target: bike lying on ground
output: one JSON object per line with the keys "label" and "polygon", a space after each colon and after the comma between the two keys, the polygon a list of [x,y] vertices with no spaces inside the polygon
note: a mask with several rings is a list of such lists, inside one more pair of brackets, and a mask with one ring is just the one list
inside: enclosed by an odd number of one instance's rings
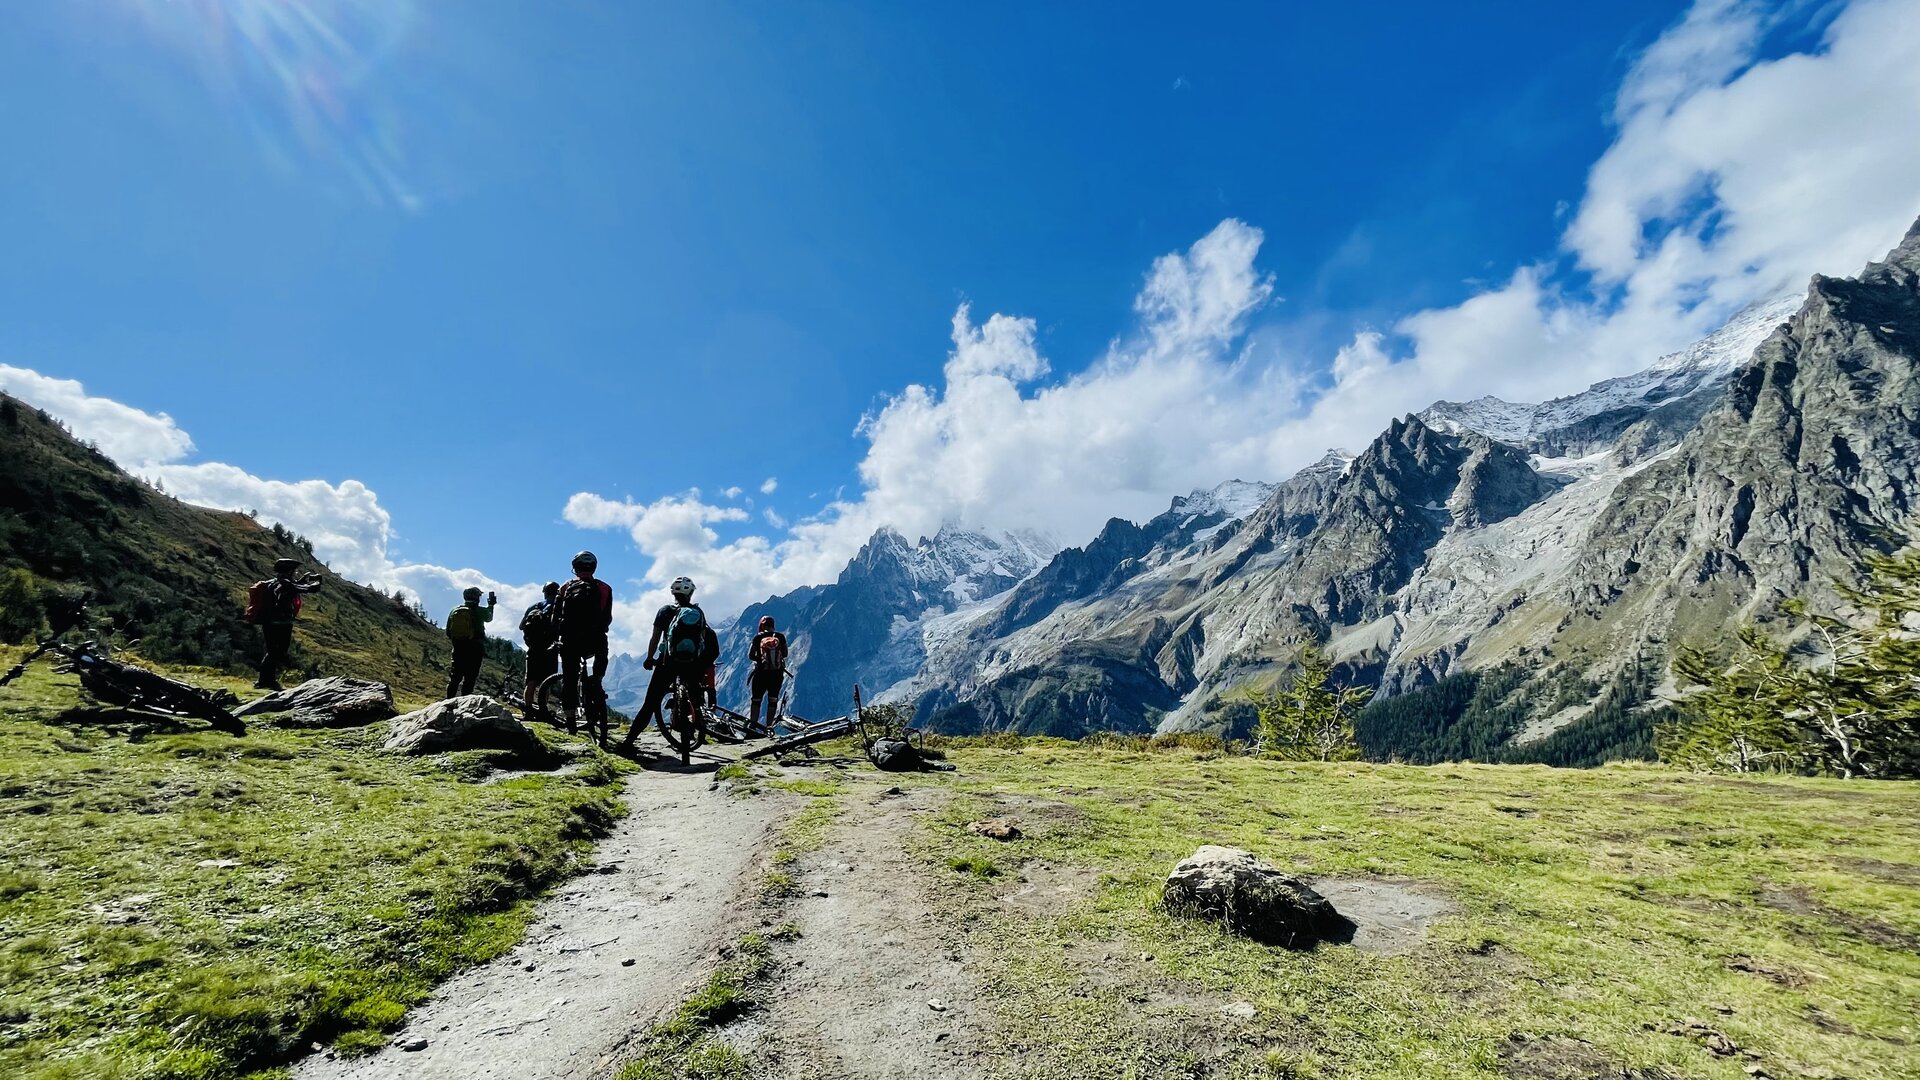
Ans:
{"label": "bike lying on ground", "polygon": [[73,622],[58,629],[54,636],[42,641],[35,650],[0,677],[0,687],[19,679],[29,664],[50,653],[60,656],[65,662],[57,671],[78,674],[82,687],[101,703],[133,710],[205,721],[217,729],[237,736],[246,734],[245,724],[230,711],[229,704],[239,703],[229,691],[206,691],[109,657],[105,648],[93,639],[73,646],[58,639],[81,619],[77,611]]}

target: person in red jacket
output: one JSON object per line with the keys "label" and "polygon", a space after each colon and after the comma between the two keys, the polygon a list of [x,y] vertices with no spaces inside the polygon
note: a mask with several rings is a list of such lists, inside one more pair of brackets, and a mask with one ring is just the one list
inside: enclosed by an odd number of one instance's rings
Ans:
{"label": "person in red jacket", "polygon": [[786,674],[788,647],[786,635],[777,631],[774,618],[769,615],[759,619],[758,629],[749,646],[751,700],[749,721],[757,725],[763,698],[767,701],[767,729],[771,730],[780,719],[779,702]]}

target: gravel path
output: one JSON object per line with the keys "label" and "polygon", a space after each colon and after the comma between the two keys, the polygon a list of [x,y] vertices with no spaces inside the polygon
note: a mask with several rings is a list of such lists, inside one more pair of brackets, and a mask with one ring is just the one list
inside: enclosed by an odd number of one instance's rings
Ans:
{"label": "gravel path", "polygon": [[376,1055],[348,1061],[327,1054],[309,1058],[295,1072],[297,1080],[486,1080],[542,1080],[593,1076],[607,1067],[612,1052],[648,1019],[678,1002],[726,933],[731,905],[787,803],[776,798],[731,798],[711,789],[711,765],[691,771],[650,770],[630,777],[624,796],[631,811],[593,854],[598,870],[570,880],[544,902],[526,941],[505,956],[455,977],[410,1016],[407,1027]]}
{"label": "gravel path", "polygon": [[767,1005],[735,1038],[756,1062],[756,1075],[785,1080],[965,1080],[980,1075],[981,1044],[976,1031],[982,990],[966,965],[958,936],[931,915],[926,880],[905,849],[904,841],[936,806],[933,794],[921,789],[902,795],[879,794],[880,784],[867,779],[845,798],[846,811],[822,849],[811,854],[798,866],[798,894],[786,912],[802,934],[781,949]]}

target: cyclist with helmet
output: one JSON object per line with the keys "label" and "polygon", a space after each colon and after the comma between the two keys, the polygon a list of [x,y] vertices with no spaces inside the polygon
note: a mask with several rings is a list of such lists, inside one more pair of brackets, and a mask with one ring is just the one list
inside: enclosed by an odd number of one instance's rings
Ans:
{"label": "cyclist with helmet", "polygon": [[749,646],[751,703],[749,714],[750,723],[757,725],[763,698],[767,701],[767,727],[770,731],[779,720],[779,701],[786,674],[788,647],[786,635],[777,631],[774,617],[768,614],[759,620],[758,629]]}
{"label": "cyclist with helmet", "polygon": [[556,638],[554,615],[555,602],[560,590],[559,582],[549,581],[543,588],[543,599],[531,605],[524,614],[519,626],[525,645],[527,656],[527,666],[525,688],[525,704],[530,713],[533,708],[537,689],[545,679],[558,671],[558,656],[554,649]]}
{"label": "cyclist with helmet", "polygon": [[704,690],[710,704],[715,698],[714,663],[718,655],[717,638],[702,610],[692,599],[696,586],[690,578],[681,576],[670,585],[673,601],[660,609],[655,616],[643,667],[653,672],[644,701],[622,745],[631,749],[639,733],[649,722],[658,720],[665,697],[671,690],[677,676],[689,669]]}
{"label": "cyclist with helmet", "polygon": [[[319,574],[297,575],[301,563],[291,558],[279,558],[274,563],[275,577],[259,583],[250,590],[249,619],[259,625],[262,633],[263,651],[256,688],[274,691],[282,689],[277,677],[288,664],[294,623],[301,608],[303,595],[320,589]],[[251,598],[256,591],[260,594],[261,610],[253,612]]]}
{"label": "cyclist with helmet", "polygon": [[566,676],[563,686],[563,704],[570,718],[579,700],[579,686],[582,681],[588,682],[588,725],[604,746],[606,735],[606,700],[600,685],[608,663],[608,634],[612,617],[612,587],[594,577],[598,558],[590,551],[580,551],[572,561],[575,577],[559,587],[554,604],[553,624],[562,673]]}

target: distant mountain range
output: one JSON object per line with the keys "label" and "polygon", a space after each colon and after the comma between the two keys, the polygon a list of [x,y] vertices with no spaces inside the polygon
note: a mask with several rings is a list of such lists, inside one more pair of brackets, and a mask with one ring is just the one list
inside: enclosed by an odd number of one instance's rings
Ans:
{"label": "distant mountain range", "polygon": [[[1237,689],[1280,680],[1303,643],[1319,643],[1356,679],[1391,695],[1430,685],[1456,671],[1512,668],[1561,686],[1513,739],[1534,741],[1583,723],[1594,702],[1566,701],[1569,672],[1597,698],[1630,669],[1659,668],[1675,641],[1712,640],[1785,598],[1821,593],[1911,530],[1920,450],[1920,225],[1886,258],[1852,279],[1814,278],[1806,293],[1751,306],[1706,339],[1639,372],[1548,403],[1442,402],[1398,420],[1353,455],[1336,451],[1279,484],[1237,480],[1173,500],[1168,511],[1141,525],[1115,518],[1087,545],[1060,549],[1045,539],[947,528],[913,542],[888,529],[877,533],[834,583],[808,587],[749,608],[728,633],[728,657],[743,656],[746,633],[769,613],[794,637],[795,711],[808,716],[844,712],[856,681],[879,698],[913,702],[922,719],[949,730],[1014,730],[1075,736],[1094,730],[1226,728],[1245,720]],[[742,695],[745,672],[737,662],[726,670],[727,692]]]}

